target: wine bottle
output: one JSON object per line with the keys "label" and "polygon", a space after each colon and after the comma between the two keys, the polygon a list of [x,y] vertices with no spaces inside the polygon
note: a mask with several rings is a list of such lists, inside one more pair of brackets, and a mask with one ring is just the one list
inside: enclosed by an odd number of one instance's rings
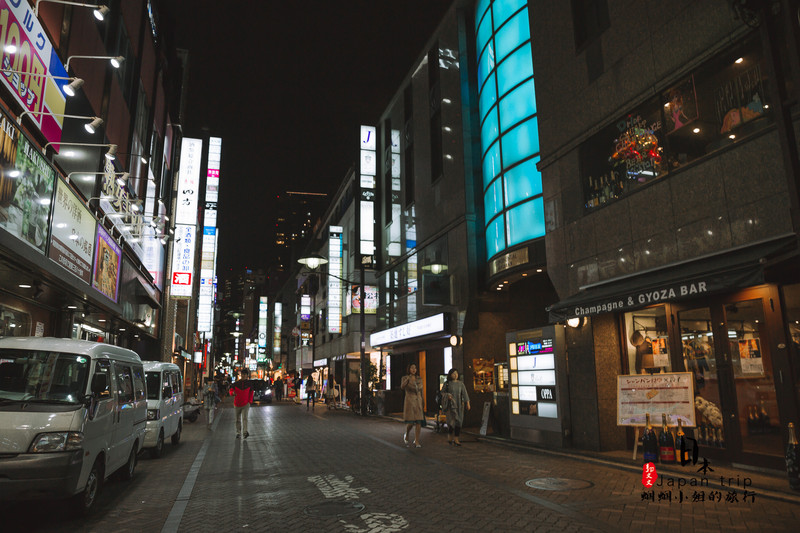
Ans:
{"label": "wine bottle", "polygon": [[760,417],[759,415],[760,420],[761,432],[766,433],[771,432],[772,428],[771,429],[770,418],[765,407],[765,402],[762,400],[760,403]]}
{"label": "wine bottle", "polygon": [[594,199],[593,180],[592,176],[589,176],[588,181],[588,187],[587,200],[585,206],[588,208],[594,207]]}
{"label": "wine bottle", "polygon": [[752,435],[758,432],[757,423],[757,419],[754,405],[749,405],[748,410],[747,425],[748,435]]}
{"label": "wine bottle", "polygon": [[686,438],[682,428],[681,418],[679,417],[677,421],[678,425],[675,443],[675,453],[682,466],[688,463],[690,459],[690,453],[689,440]]}
{"label": "wine bottle", "polygon": [[785,458],[790,487],[794,490],[800,490],[800,446],[796,437],[793,423],[789,423],[788,426],[789,434],[789,438],[786,449]]}
{"label": "wine bottle", "polygon": [[602,176],[596,181],[597,185],[598,195],[598,199],[599,205],[604,205],[607,201],[604,184],[604,176]]}
{"label": "wine bottle", "polygon": [[658,452],[659,454],[657,438],[651,424],[649,413],[646,413],[646,427],[642,436],[643,456],[644,463],[648,463],[650,462],[654,463],[658,462]]}
{"label": "wine bottle", "polygon": [[725,446],[723,431],[724,430],[720,427],[715,429],[714,446],[715,446],[719,448],[724,448]]}
{"label": "wine bottle", "polygon": [[606,175],[603,176],[604,184],[603,190],[606,202],[611,201],[613,198],[612,192],[613,193],[609,177]]}
{"label": "wine bottle", "polygon": [[700,444],[704,445],[708,445],[708,433],[706,424],[699,427],[699,435],[698,440]]}
{"label": "wine bottle", "polygon": [[675,444],[673,436],[668,427],[667,422],[666,414],[662,413],[662,430],[659,436],[659,454],[661,463],[666,464],[672,464],[676,462],[675,457]]}

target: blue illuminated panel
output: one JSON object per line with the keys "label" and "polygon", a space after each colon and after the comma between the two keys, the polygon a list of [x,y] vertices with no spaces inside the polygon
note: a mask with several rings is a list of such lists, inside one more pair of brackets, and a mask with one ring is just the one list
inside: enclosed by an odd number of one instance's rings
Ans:
{"label": "blue illuminated panel", "polygon": [[528,5],[526,0],[479,0],[476,9],[476,46],[479,56],[479,109],[481,120],[481,139],[487,255],[488,260],[510,247],[543,237],[545,235],[541,175],[536,168],[540,152]]}

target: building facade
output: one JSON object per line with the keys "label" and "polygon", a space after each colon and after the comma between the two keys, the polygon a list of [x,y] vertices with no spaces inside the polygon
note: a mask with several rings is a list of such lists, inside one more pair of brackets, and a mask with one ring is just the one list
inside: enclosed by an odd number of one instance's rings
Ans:
{"label": "building facade", "polygon": [[73,337],[107,342],[134,349],[145,359],[163,359],[161,340],[166,314],[163,307],[166,278],[175,148],[177,141],[175,100],[180,88],[180,66],[170,41],[170,19],[160,20],[156,4],[148,1],[112,2],[103,20],[98,20],[87,6],[11,1],[0,3],[10,31],[4,32],[1,100],[3,149],[0,203],[0,292],[1,334]]}

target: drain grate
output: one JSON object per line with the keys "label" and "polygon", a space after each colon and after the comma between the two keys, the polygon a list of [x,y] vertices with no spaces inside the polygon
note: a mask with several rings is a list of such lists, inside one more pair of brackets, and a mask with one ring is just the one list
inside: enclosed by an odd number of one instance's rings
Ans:
{"label": "drain grate", "polygon": [[536,489],[555,491],[562,491],[583,489],[593,486],[591,482],[577,479],[559,478],[545,477],[547,478],[537,478],[526,481],[526,486]]}
{"label": "drain grate", "polygon": [[366,507],[362,504],[357,502],[339,501],[330,501],[305,507],[303,511],[307,516],[316,517],[334,517],[353,515],[362,512]]}

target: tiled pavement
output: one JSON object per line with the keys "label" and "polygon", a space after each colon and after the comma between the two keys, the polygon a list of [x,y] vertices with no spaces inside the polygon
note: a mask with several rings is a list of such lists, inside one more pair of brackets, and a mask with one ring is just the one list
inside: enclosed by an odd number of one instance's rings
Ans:
{"label": "tiled pavement", "polygon": [[[226,407],[212,432],[201,422],[186,425],[182,443],[157,460],[142,457],[133,483],[113,482],[107,485],[96,516],[86,520],[64,519],[58,509],[42,504],[27,504],[11,509],[17,527],[8,531],[131,531],[144,532],[305,531],[380,532],[403,531],[642,531],[666,527],[678,531],[797,531],[800,523],[800,498],[790,493],[769,497],[775,490],[754,478],[753,497],[744,502],[741,487],[736,490],[737,502],[725,502],[731,496],[727,487],[683,487],[683,503],[677,486],[672,487],[672,501],[642,501],[641,469],[577,459],[572,455],[547,453],[520,446],[505,446],[465,436],[463,448],[448,446],[444,435],[423,431],[421,449],[406,448],[401,440],[402,425],[388,418],[363,419],[345,411],[330,411],[318,406],[313,414],[303,407],[287,403],[251,408],[249,439],[235,440],[233,410]],[[554,491],[530,488],[525,481],[544,477],[586,481],[587,488]],[[708,502],[711,493],[719,493],[721,501]],[[703,493],[705,502],[691,501]]]}

